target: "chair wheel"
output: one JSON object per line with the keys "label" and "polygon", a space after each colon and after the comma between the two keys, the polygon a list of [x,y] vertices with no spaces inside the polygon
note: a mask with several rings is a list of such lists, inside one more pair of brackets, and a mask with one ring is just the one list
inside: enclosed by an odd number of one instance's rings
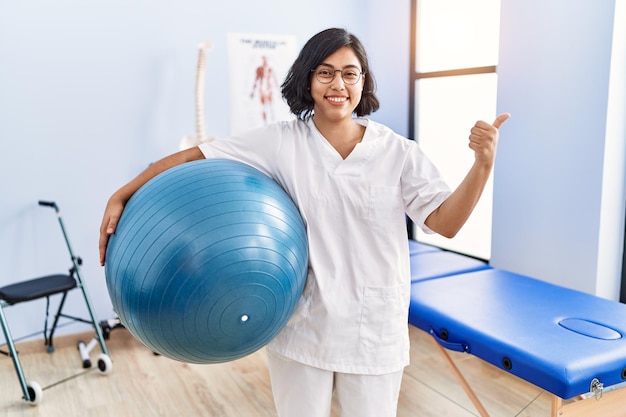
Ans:
{"label": "chair wheel", "polygon": [[30,405],[34,406],[40,403],[42,399],[43,395],[43,391],[41,387],[38,383],[34,381],[30,381],[27,385],[28,394],[31,400],[27,400]]}
{"label": "chair wheel", "polygon": [[77,348],[81,356],[82,360],[82,365],[84,369],[89,369],[92,365],[91,361],[89,357],[89,353],[87,350],[87,346],[84,341],[80,340],[77,344]]}
{"label": "chair wheel", "polygon": [[110,339],[111,330],[112,330],[110,326],[103,326],[102,329],[103,338],[106,340]]}
{"label": "chair wheel", "polygon": [[107,374],[111,372],[112,368],[112,362],[109,356],[104,354],[100,354],[97,359],[97,365],[100,373],[103,374]]}

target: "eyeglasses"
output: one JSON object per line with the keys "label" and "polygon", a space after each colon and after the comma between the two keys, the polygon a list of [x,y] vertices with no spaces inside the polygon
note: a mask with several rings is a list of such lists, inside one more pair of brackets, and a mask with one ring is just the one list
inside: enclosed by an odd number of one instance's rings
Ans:
{"label": "eyeglasses", "polygon": [[321,66],[317,68],[310,71],[314,72],[318,81],[323,84],[328,84],[332,82],[335,78],[335,74],[340,71],[341,77],[344,83],[348,85],[354,85],[360,80],[363,73],[359,69],[351,67],[340,70],[335,70],[330,67],[325,66]]}

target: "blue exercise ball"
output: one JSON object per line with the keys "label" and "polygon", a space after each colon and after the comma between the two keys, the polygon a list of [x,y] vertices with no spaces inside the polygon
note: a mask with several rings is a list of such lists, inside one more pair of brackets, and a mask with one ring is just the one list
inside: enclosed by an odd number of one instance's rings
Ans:
{"label": "blue exercise ball", "polygon": [[141,187],[128,202],[114,234],[110,236],[106,257],[105,271],[107,287],[114,309],[122,323],[133,336],[155,352],[176,360],[189,363],[219,363],[238,359],[263,347],[280,331],[292,314],[303,290],[308,270],[308,247],[305,227],[297,208],[286,192],[272,179],[248,165],[230,160],[208,159],[182,164],[161,173]]}

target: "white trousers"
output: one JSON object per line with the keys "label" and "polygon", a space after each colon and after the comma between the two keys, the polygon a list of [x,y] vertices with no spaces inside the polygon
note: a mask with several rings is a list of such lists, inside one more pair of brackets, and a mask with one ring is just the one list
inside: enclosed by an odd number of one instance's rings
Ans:
{"label": "white trousers", "polygon": [[380,375],[363,375],[338,373],[313,367],[294,361],[267,349],[268,363],[274,400],[279,417],[330,417],[333,392],[336,396],[340,417],[395,417],[397,413],[397,407],[403,371]]}

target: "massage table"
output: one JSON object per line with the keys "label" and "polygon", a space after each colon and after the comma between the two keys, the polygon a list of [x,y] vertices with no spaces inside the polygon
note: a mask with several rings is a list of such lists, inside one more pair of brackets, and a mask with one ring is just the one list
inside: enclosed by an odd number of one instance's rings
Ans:
{"label": "massage table", "polygon": [[409,251],[410,255],[421,253],[431,252],[438,251],[442,251],[442,249],[436,246],[424,243],[409,239],[408,242]]}
{"label": "massage table", "polygon": [[433,279],[458,274],[471,272],[491,268],[486,262],[481,260],[449,251],[441,250],[437,251],[432,251],[416,253],[410,256],[411,283],[419,281]]}
{"label": "massage table", "polygon": [[[552,416],[606,417],[626,415],[626,359],[626,305],[521,275],[487,266],[471,271],[463,271],[465,264],[479,261],[460,254],[447,252],[448,262],[440,267],[419,268],[434,264],[438,252],[418,253],[411,255],[412,277],[409,323],[431,335],[437,347],[482,417],[489,415],[446,351],[450,350],[469,353],[552,394]],[[450,270],[448,275],[441,273],[446,267]]]}

